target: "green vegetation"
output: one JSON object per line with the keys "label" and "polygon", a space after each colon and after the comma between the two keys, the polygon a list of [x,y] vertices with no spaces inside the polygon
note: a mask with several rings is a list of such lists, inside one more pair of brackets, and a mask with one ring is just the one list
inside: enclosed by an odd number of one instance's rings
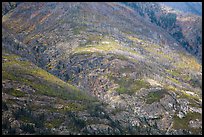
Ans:
{"label": "green vegetation", "polygon": [[150,46],[145,46],[144,49],[151,53],[155,54],[157,56],[161,57],[161,59],[166,59],[171,61],[172,60],[173,60],[172,56],[168,55],[170,54],[166,54],[162,51],[157,49],[159,49],[157,46],[159,45],[152,45]]}
{"label": "green vegetation", "polygon": [[175,86],[169,85],[165,85],[165,89],[169,91],[174,91],[174,92],[178,90]]}
{"label": "green vegetation", "polygon": [[195,135],[197,131],[198,132],[202,131],[202,129],[194,129],[189,127],[188,124],[189,126],[189,121],[192,120],[198,119],[202,121],[202,115],[200,113],[194,112],[189,112],[185,117],[181,119],[177,116],[175,114],[174,119],[173,128],[176,129],[187,129],[191,131],[192,131]]}
{"label": "green vegetation", "polygon": [[[83,53],[98,52],[103,52],[101,53],[108,52],[115,52],[117,50],[128,52],[132,54],[138,54],[138,53],[130,48],[119,45],[120,44],[112,39],[104,38],[102,39],[101,37],[96,39],[101,41],[95,41],[98,42],[92,45],[90,45],[84,44],[87,46],[81,46],[76,48],[73,52],[76,53]],[[90,43],[92,42],[87,42]]]}
{"label": "green vegetation", "polygon": [[64,110],[67,111],[81,111],[85,109],[86,108],[83,104],[73,103],[67,103],[66,105],[65,103]]}
{"label": "green vegetation", "polygon": [[43,127],[43,124],[45,120],[45,115],[43,114],[34,115],[30,108],[21,108],[17,109],[14,113],[14,115],[15,119],[20,120],[24,122],[34,123],[36,127],[40,128]]}
{"label": "green vegetation", "polygon": [[[170,70],[166,69],[166,72],[174,77],[174,78],[168,78],[170,79],[176,83],[179,83],[179,81],[175,79],[175,77],[182,79],[181,80],[190,84],[193,86],[191,82],[192,80],[191,76],[188,74],[183,73],[182,70],[172,69]],[[195,81],[195,85],[198,84],[198,81],[195,80],[194,83]]]}
{"label": "green vegetation", "polygon": [[189,100],[190,104],[189,102],[189,106],[198,108],[202,108],[202,104],[199,104],[193,100]]}
{"label": "green vegetation", "polygon": [[[32,34],[32,33],[28,35],[24,38],[23,43],[27,43],[27,44],[34,40],[37,40],[39,43],[40,44],[44,46],[47,46],[47,42],[46,44],[44,37],[45,39],[45,35],[41,34],[42,33]],[[43,40],[38,40],[41,38],[43,38]]]}
{"label": "green vegetation", "polygon": [[59,127],[64,121],[62,118],[54,118],[56,119],[51,120],[53,121],[47,122],[44,123],[45,127],[50,128],[50,129]]}
{"label": "green vegetation", "polygon": [[180,90],[180,98],[186,98],[190,100],[200,101],[199,100],[200,98],[198,96],[187,94],[184,90]]}
{"label": "green vegetation", "polygon": [[127,94],[131,95],[142,88],[149,88],[150,86],[151,85],[147,82],[141,79],[137,80],[132,79],[124,77],[120,78],[120,79],[116,77],[110,76],[108,77],[113,80],[115,81],[113,82],[116,82],[119,86],[116,90],[118,93],[123,94]]}
{"label": "green vegetation", "polygon": [[5,91],[6,93],[16,97],[24,97],[25,95],[25,93],[17,89],[9,88],[11,89],[5,89]]}
{"label": "green vegetation", "polygon": [[151,92],[147,95],[146,102],[148,104],[152,104],[154,102],[159,102],[161,98],[162,98],[166,95],[164,94],[168,94],[168,92],[164,89],[162,89],[157,91]]}
{"label": "green vegetation", "polygon": [[43,109],[47,111],[48,112],[57,112],[65,114],[67,112],[76,112],[85,110],[90,104],[90,103],[94,103],[92,102],[85,102],[84,100],[83,104],[74,102],[70,102],[66,103],[64,102],[66,101],[62,100],[59,102],[56,101],[57,104],[61,105],[61,106],[57,108],[49,105],[47,106],[41,106],[32,104],[31,106],[32,110]]}
{"label": "green vegetation", "polygon": [[95,52],[100,51],[109,51],[117,49],[121,49],[122,47],[118,45],[117,44],[116,42],[108,40],[107,42],[106,40],[104,45],[103,42],[99,42],[101,43],[98,45],[87,45],[84,47],[79,47],[75,49],[75,52],[90,51],[97,51]]}
{"label": "green vegetation", "polygon": [[185,54],[187,53],[180,52],[179,55],[179,59],[181,59],[173,64],[173,65],[177,67],[177,69],[183,70],[184,69],[190,69],[188,70],[199,72],[202,68],[201,64],[198,63],[195,57]]}
{"label": "green vegetation", "polygon": [[168,74],[169,73],[174,76],[176,77],[180,76],[180,72],[177,70],[166,70]]}
{"label": "green vegetation", "polygon": [[100,43],[103,38],[103,36],[99,35],[95,34],[97,35],[89,35],[87,39],[86,38],[86,43],[80,44],[80,46],[83,46],[90,45],[94,44],[94,42],[98,44],[99,44],[99,41]]}
{"label": "green vegetation", "polygon": [[[20,83],[28,85],[35,89],[37,94],[41,94],[50,96],[59,97],[63,99],[67,99],[86,100],[94,100],[93,98],[85,94],[85,92],[82,92],[73,86],[59,79],[47,72],[39,68],[27,61],[21,61],[17,58],[21,58],[19,56],[13,55],[3,55],[3,59],[6,60],[3,64],[2,69],[2,80],[10,79],[11,80],[20,82]],[[19,96],[24,95],[19,92],[21,91],[13,91],[12,94],[16,96]],[[29,79],[28,76],[33,77],[32,79]]]}
{"label": "green vegetation", "polygon": [[168,28],[174,26],[176,22],[176,17],[177,17],[175,13],[168,13],[168,14],[160,16],[161,23],[160,23],[163,28]]}
{"label": "green vegetation", "polygon": [[139,43],[143,42],[142,43],[144,44],[136,44],[138,45],[144,49],[145,50],[151,53],[152,53],[157,56],[162,57],[159,59],[166,59],[170,61],[174,60],[173,59],[172,55],[166,54],[162,51],[161,50],[160,51],[161,45],[153,44],[149,44],[144,40],[140,39],[136,37],[130,36],[127,37],[127,38],[135,42],[136,43],[140,42]]}
{"label": "green vegetation", "polygon": [[130,36],[127,37],[127,38],[135,42],[144,42],[145,44],[145,41],[136,37]]}
{"label": "green vegetation", "polygon": [[181,75],[182,79],[186,82],[190,81],[191,77],[189,75],[185,74]]}
{"label": "green vegetation", "polygon": [[[113,55],[109,58],[107,59],[110,61],[114,59],[118,59],[126,61],[128,60],[128,57],[124,56],[125,55],[115,54],[110,54]],[[108,53],[108,55],[109,55],[109,54]]]}
{"label": "green vegetation", "polygon": [[167,76],[168,79],[177,84],[181,84],[180,83],[177,79]]}
{"label": "green vegetation", "polygon": [[77,26],[79,27],[74,27],[73,32],[74,35],[80,34],[82,31],[86,31],[86,27],[84,26]]}
{"label": "green vegetation", "polygon": [[[177,94],[177,98],[180,98],[189,99],[187,100],[191,103],[189,105],[193,107],[202,107],[202,105],[201,105],[196,102],[201,102],[199,100],[200,98],[199,97],[195,95],[187,94],[182,88],[178,88],[174,86],[170,85],[166,85],[165,88],[166,90],[175,92]],[[184,90],[189,91],[187,89]],[[192,90],[191,92],[193,92]]]}
{"label": "green vegetation", "polygon": [[18,97],[22,97],[26,94],[24,92],[17,90],[11,89],[12,91],[11,90],[11,95]]}

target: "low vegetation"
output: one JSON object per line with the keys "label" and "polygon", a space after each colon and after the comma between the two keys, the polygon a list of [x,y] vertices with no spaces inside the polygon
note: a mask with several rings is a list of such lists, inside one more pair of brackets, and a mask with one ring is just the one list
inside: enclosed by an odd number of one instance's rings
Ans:
{"label": "low vegetation", "polygon": [[115,90],[120,94],[127,94],[131,95],[133,94],[142,88],[149,88],[150,86],[150,84],[142,79],[140,79],[136,80],[124,77],[119,78],[110,76],[109,78],[113,80],[115,80],[113,81],[119,85],[119,87]]}
{"label": "low vegetation", "polygon": [[[3,67],[2,74],[3,74],[2,79],[4,80],[8,79],[21,82],[32,87],[37,90],[37,94],[42,94],[57,97],[59,97],[63,99],[68,99],[87,100],[94,100],[88,96],[84,93],[78,90],[78,89],[71,85],[59,79],[47,72],[26,61],[20,61],[20,57],[15,55],[3,55],[3,59],[6,60],[3,64],[2,69]],[[14,91],[10,93],[16,96],[18,96],[24,94],[19,91]],[[29,79],[28,76],[32,77],[32,79]],[[55,91],[57,90],[58,92]]]}
{"label": "low vegetation", "polygon": [[165,89],[161,89],[161,90],[151,92],[147,95],[146,102],[147,104],[151,104],[155,102],[159,102],[161,98],[162,98],[166,95],[164,94],[167,94],[167,91]]}
{"label": "low vegetation", "polygon": [[183,129],[190,130],[190,131],[194,133],[192,134],[197,134],[197,132],[201,132],[203,130],[201,129],[196,129],[189,127],[189,121],[191,120],[195,120],[197,119],[202,121],[202,115],[200,113],[194,112],[189,112],[189,114],[188,112],[184,118],[182,118],[182,119],[175,115],[174,118],[173,128],[176,129]]}

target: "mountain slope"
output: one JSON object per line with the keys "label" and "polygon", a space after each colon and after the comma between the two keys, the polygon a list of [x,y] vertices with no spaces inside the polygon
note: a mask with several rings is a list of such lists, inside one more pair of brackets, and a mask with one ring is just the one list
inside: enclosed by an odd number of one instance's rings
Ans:
{"label": "mountain slope", "polygon": [[[202,17],[197,15],[180,12],[178,10],[170,8],[168,3],[172,3],[169,5],[176,5],[185,9],[185,4],[181,2],[182,6],[181,7],[180,3],[174,2],[165,2],[161,3],[153,2],[140,2],[136,3],[132,2],[123,3],[123,4],[134,9],[135,11],[146,19],[153,23],[162,28],[168,33],[190,53],[196,57],[201,64],[202,60],[202,24]],[[190,3],[186,2],[190,5],[192,4]],[[202,9],[197,8],[200,10]]]}
{"label": "mountain slope", "polygon": [[[27,59],[43,69],[56,76],[49,79],[44,78],[43,83],[47,84],[51,91],[49,93],[43,88],[38,91],[49,96],[59,97],[65,100],[70,96],[65,93],[71,88],[61,87],[62,92],[56,92],[58,85],[70,83],[85,92],[83,96],[77,92],[71,92],[77,103],[79,98],[88,95],[96,97],[102,104],[103,111],[95,116],[103,119],[102,121],[97,119],[87,125],[82,122],[82,127],[74,125],[81,134],[202,134],[202,65],[198,62],[196,58],[187,52],[179,41],[167,30],[171,30],[169,26],[159,20],[154,21],[151,15],[150,5],[158,14],[162,13],[157,4],[153,3],[140,4],[136,3],[136,9],[131,4],[111,3],[43,3],[21,3],[14,9],[5,14],[2,18],[2,46],[5,51],[9,53],[15,53]],[[61,134],[76,134],[75,130],[66,131],[70,128],[52,133]],[[49,100],[43,103],[52,105],[56,103]],[[56,77],[60,78],[59,83],[53,81]],[[8,71],[8,76],[13,76],[12,71]],[[49,87],[51,82],[57,85]],[[10,64],[6,66],[12,68],[13,64]],[[70,123],[65,121],[64,125],[66,126]],[[88,110],[85,105],[83,112]],[[191,31],[186,30],[186,35]],[[98,111],[97,106],[93,111]],[[20,76],[24,74],[20,71]],[[70,111],[74,111],[71,106]],[[53,131],[53,126],[49,126]],[[196,30],[200,31],[199,26]],[[83,122],[86,118],[82,117]],[[34,75],[38,75],[37,71]],[[40,87],[36,86],[36,90]]]}
{"label": "mountain slope", "polygon": [[8,13],[8,12],[16,7],[17,7],[17,5],[21,2],[2,2],[2,16]]}
{"label": "mountain slope", "polygon": [[[105,116],[106,113],[103,107],[95,98],[81,91],[75,87],[68,84],[50,74],[31,63],[26,60],[26,59],[16,55],[7,53],[3,51],[3,56],[2,60],[3,64],[2,75],[2,130],[3,134],[92,134],[93,130],[92,128],[100,124],[104,126],[104,129],[97,133],[102,134],[108,134],[108,133],[121,134],[120,131],[115,131],[116,127],[111,128],[112,124],[115,123],[106,117]],[[110,128],[110,129],[107,133],[106,129],[106,128]]]}
{"label": "mountain slope", "polygon": [[163,4],[173,8],[177,10],[178,10],[189,13],[195,14],[201,16],[202,14],[202,2],[160,2]]}

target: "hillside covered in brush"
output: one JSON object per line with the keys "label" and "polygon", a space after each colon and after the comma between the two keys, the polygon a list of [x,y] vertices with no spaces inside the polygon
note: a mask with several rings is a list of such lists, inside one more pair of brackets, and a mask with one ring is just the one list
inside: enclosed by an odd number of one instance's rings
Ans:
{"label": "hillside covered in brush", "polygon": [[2,2],[2,9],[2,130],[3,134],[86,134],[101,134],[105,134],[158,135],[202,134],[202,28],[202,16],[176,10],[162,3],[148,2],[121,2],[93,2],[89,3],[83,2],[69,2],[65,3],[59,2],[22,2],[16,3]]}

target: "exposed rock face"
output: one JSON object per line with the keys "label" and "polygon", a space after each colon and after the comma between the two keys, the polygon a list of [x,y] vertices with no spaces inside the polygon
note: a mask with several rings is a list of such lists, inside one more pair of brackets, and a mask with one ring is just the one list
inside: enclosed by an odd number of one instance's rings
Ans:
{"label": "exposed rock face", "polygon": [[[184,16],[180,13],[175,13],[178,21],[173,12],[169,13],[156,3],[75,3],[42,3],[21,3],[12,10],[4,4],[9,11],[4,13],[2,19],[2,43],[3,51],[2,63],[3,67],[2,72],[3,76],[2,81],[2,130],[3,134],[58,134],[67,135],[71,134],[78,135],[86,134],[95,135],[120,135],[124,134],[143,135],[163,135],[202,134],[202,65],[190,54],[183,48],[182,43],[187,41],[190,45],[195,45],[192,50],[199,59],[203,53],[197,49],[203,44],[199,40],[201,33],[200,17],[193,17],[188,21],[189,14]],[[189,26],[187,30],[182,26],[186,22]],[[182,34],[182,38],[174,34],[178,32]],[[176,20],[169,21],[171,17]],[[166,16],[169,20],[165,22]],[[194,38],[198,36],[197,40]]]}
{"label": "exposed rock face", "polygon": [[18,4],[20,4],[20,2],[2,2],[2,16],[8,13],[8,12],[16,7],[17,7]]}
{"label": "exposed rock face", "polygon": [[166,5],[175,9],[175,10],[179,10],[180,11],[189,13],[199,15],[201,16],[202,14],[202,3],[200,2],[180,2],[176,3],[172,2],[162,2],[162,4]]}
{"label": "exposed rock face", "polygon": [[[126,5],[133,8],[135,11],[145,18],[151,22],[164,29],[178,42],[190,53],[196,57],[200,62],[201,64],[202,60],[202,41],[202,28],[200,24],[202,23],[202,16],[201,18],[202,10],[202,4],[198,2],[196,3],[183,2],[179,3],[167,2],[161,2],[160,6],[157,2],[151,3],[147,3],[141,2],[137,3],[131,2],[133,3],[129,2],[127,3],[123,3]],[[176,11],[180,8],[182,12]],[[172,7],[176,8],[174,9],[170,8]],[[193,14],[187,14],[189,13],[195,13]],[[170,7],[167,6],[170,5]]]}

